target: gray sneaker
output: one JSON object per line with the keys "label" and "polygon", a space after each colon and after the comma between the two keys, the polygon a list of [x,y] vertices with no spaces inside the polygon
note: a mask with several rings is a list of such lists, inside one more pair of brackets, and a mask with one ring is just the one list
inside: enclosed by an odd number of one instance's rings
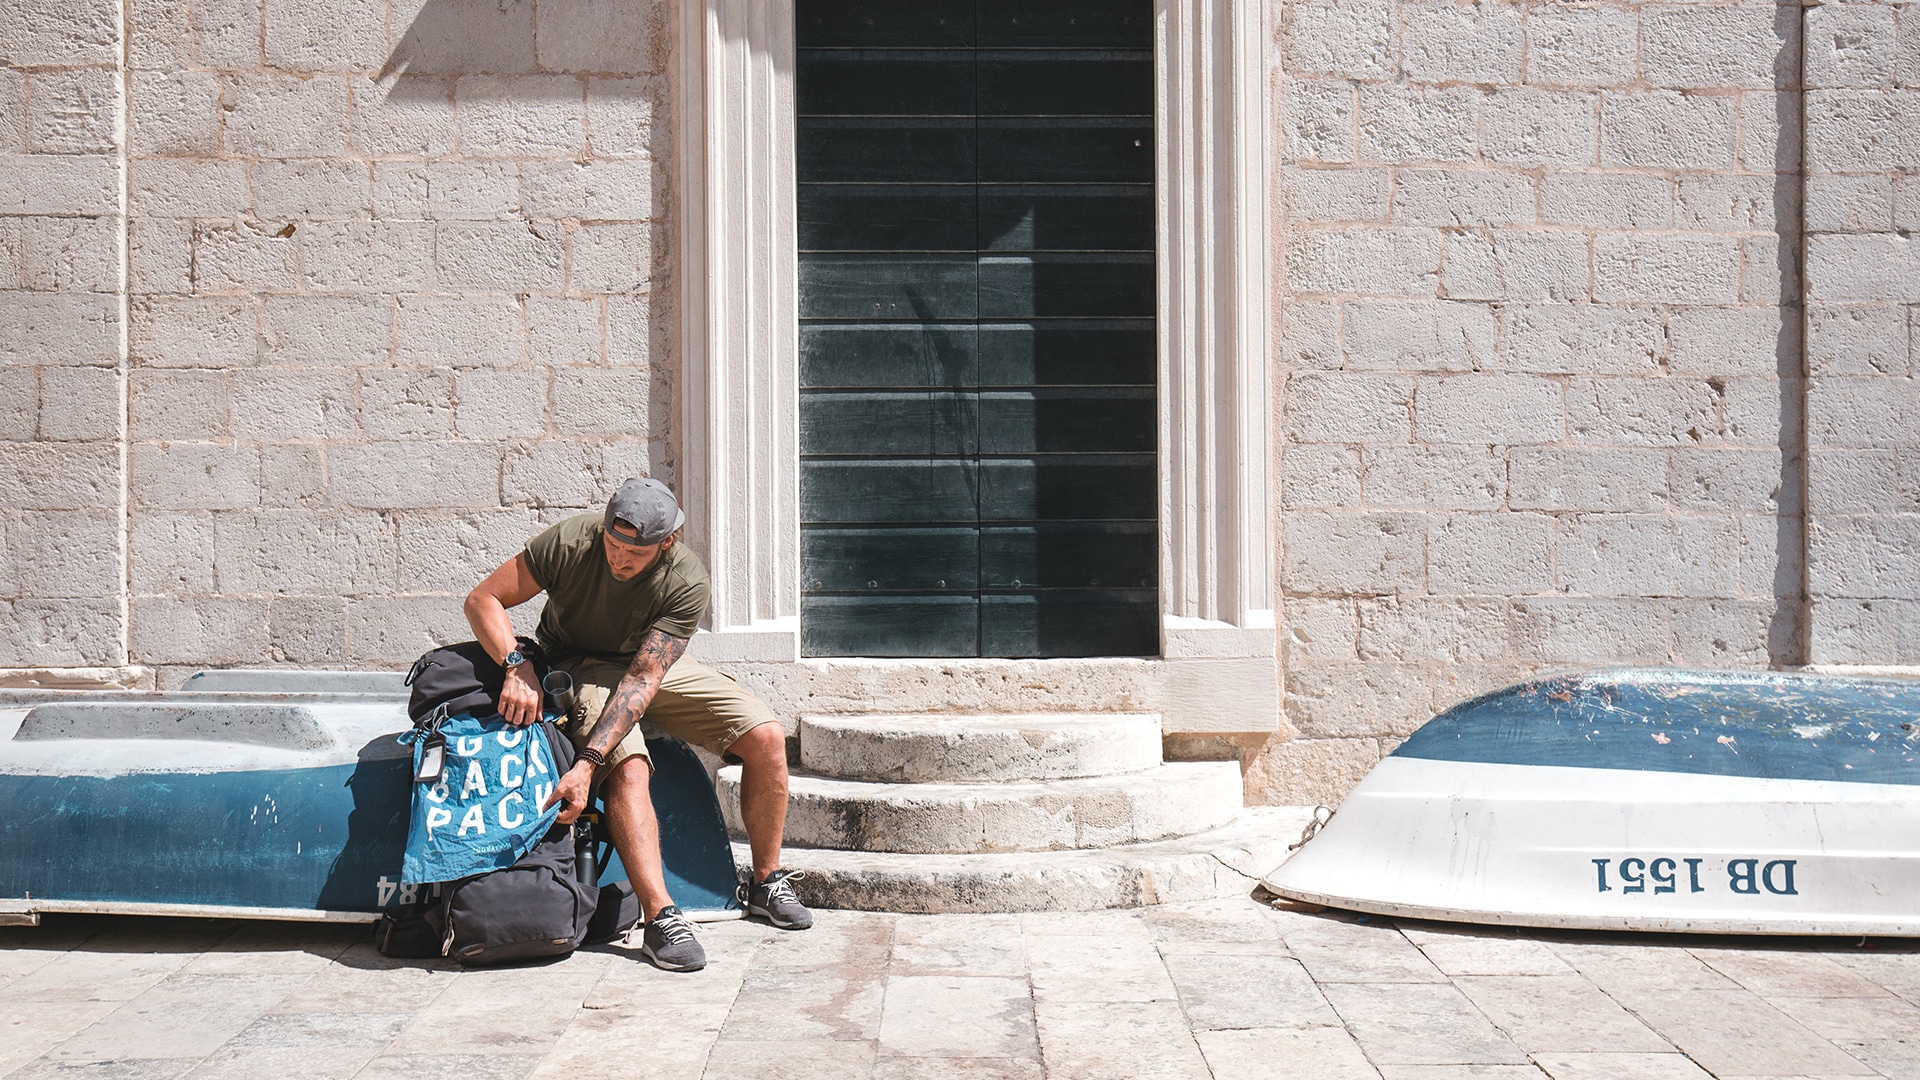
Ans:
{"label": "gray sneaker", "polygon": [[810,929],[813,921],[812,914],[795,896],[791,883],[804,875],[803,871],[776,870],[763,882],[751,885],[745,890],[748,915],[765,917],[774,927],[790,930]]}
{"label": "gray sneaker", "polygon": [[678,908],[670,905],[658,911],[653,919],[644,925],[642,951],[657,967],[667,971],[684,972],[700,970],[707,964],[704,950],[695,937],[692,923],[684,917]]}

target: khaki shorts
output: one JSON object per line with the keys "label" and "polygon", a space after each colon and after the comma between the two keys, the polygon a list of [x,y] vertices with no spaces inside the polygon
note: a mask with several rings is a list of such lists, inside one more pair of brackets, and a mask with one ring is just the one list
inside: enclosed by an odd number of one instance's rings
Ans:
{"label": "khaki shorts", "polygon": [[[778,722],[766,705],[739,686],[731,677],[682,655],[670,668],[641,719],[658,730],[722,756],[740,737],[753,728]],[[583,656],[555,666],[571,675],[575,684],[575,705],[565,729],[576,747],[585,746],[611,696],[628,667]],[[637,724],[607,757],[608,769],[596,771],[602,778],[628,757],[649,758],[642,726]]]}

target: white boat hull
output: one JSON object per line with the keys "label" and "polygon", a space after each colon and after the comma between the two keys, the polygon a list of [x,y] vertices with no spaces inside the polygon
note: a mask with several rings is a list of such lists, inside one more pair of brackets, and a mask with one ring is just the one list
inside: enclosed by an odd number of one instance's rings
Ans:
{"label": "white boat hull", "polygon": [[1265,880],[1270,890],[1295,900],[1392,916],[1540,927],[1746,934],[1920,935],[1920,786],[1394,757],[1387,758],[1348,796],[1331,822]]}

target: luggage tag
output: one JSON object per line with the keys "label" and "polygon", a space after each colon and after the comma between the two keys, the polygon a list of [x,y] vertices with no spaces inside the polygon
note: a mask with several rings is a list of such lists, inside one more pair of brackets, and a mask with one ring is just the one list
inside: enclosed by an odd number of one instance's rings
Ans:
{"label": "luggage tag", "polygon": [[426,732],[426,737],[422,745],[419,761],[413,778],[415,782],[432,784],[440,782],[445,770],[445,736],[438,730],[447,717],[444,703],[433,712],[421,726]]}
{"label": "luggage tag", "polygon": [[436,730],[423,744],[418,766],[414,775],[415,782],[432,784],[440,782],[445,770],[445,737]]}

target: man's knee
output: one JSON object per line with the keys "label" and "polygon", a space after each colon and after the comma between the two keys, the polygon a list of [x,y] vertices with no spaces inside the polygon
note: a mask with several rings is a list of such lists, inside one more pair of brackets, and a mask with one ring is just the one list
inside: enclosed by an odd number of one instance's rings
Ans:
{"label": "man's knee", "polygon": [[602,784],[602,794],[609,804],[618,804],[634,799],[650,799],[649,786],[652,765],[645,756],[635,755],[626,758],[610,767]]}
{"label": "man's knee", "polygon": [[750,729],[738,738],[727,750],[727,754],[749,764],[776,765],[783,769],[786,764],[786,737],[783,727],[777,723],[765,723]]}

